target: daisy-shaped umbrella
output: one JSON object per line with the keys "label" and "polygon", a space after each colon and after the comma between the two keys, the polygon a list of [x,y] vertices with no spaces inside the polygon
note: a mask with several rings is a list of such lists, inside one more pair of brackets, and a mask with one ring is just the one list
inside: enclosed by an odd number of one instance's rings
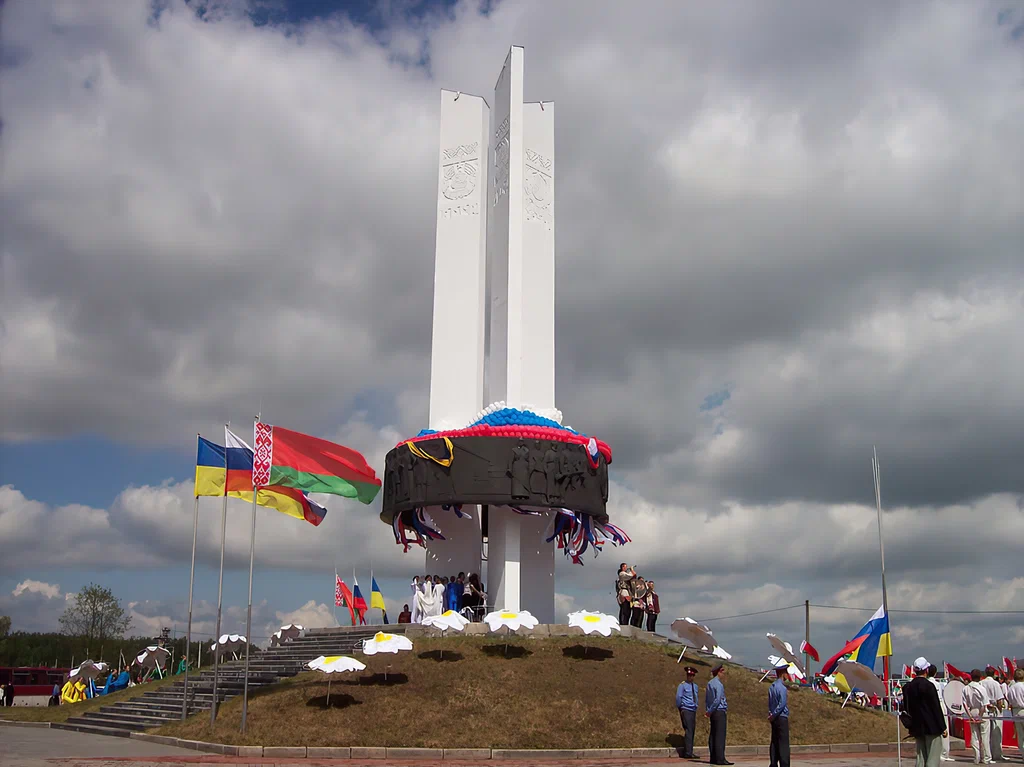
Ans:
{"label": "daisy-shaped umbrella", "polygon": [[367,667],[363,663],[351,657],[345,656],[320,656],[307,664],[308,668],[328,674],[328,683],[326,703],[329,709],[329,703],[331,676],[335,673],[343,673],[363,670]]}
{"label": "daisy-shaped umbrella", "polygon": [[858,690],[870,695],[876,695],[884,699],[887,693],[885,684],[875,674],[873,670],[865,665],[854,661],[843,660],[838,662],[835,673],[836,677],[843,676],[843,680],[837,680],[841,690],[844,685],[851,690]]}
{"label": "daisy-shaped umbrella", "polygon": [[396,654],[401,651],[413,650],[413,642],[404,635],[378,632],[371,638],[363,641],[362,652],[367,655],[374,655],[378,653],[391,653]]}
{"label": "daisy-shaped umbrella", "polygon": [[104,662],[95,662],[87,659],[69,673],[69,678],[73,679],[94,680],[99,676],[107,672],[109,666]]}
{"label": "daisy-shaped umbrella", "polygon": [[[374,655],[380,653],[389,653],[396,654],[401,651],[408,651],[413,649],[413,645],[412,641],[403,635],[378,632],[372,638],[364,640],[362,646],[362,652],[367,655]],[[386,668],[384,674],[386,681],[387,677]]]}
{"label": "daisy-shaped umbrella", "polygon": [[[447,630],[455,630],[460,632],[464,630],[465,626],[469,625],[470,621],[456,611],[448,610],[440,615],[427,617],[422,619],[422,625],[428,626],[441,629],[442,633],[442,638]],[[443,657],[443,647],[440,652],[440,656]]]}
{"label": "daisy-shaped umbrella", "polygon": [[210,647],[210,651],[219,654],[226,652],[235,653],[246,645],[247,641],[245,636],[237,634],[225,634],[220,637],[218,642],[213,643]]}
{"label": "daisy-shaped umbrella", "polygon": [[770,667],[767,673],[762,678],[761,682],[770,674],[780,668],[785,666],[788,672],[793,678],[801,680],[805,677],[804,673],[798,666],[787,659],[780,656],[769,655]]}
{"label": "daisy-shaped umbrella", "polygon": [[[490,632],[498,632],[504,625],[508,632],[507,636],[521,628],[534,629],[540,621],[527,611],[520,611],[500,610],[489,613],[482,619],[488,626]],[[508,643],[506,636],[505,652],[507,656]]]}
{"label": "daisy-shaped umbrella", "polygon": [[271,644],[275,646],[283,644],[286,641],[297,638],[303,630],[303,626],[296,624],[289,624],[282,627],[271,636]]}
{"label": "daisy-shaped umbrella", "polygon": [[615,617],[598,612],[579,611],[568,614],[568,626],[580,628],[587,635],[596,632],[608,638],[611,634],[612,630],[621,631],[620,625]]}
{"label": "daisy-shaped umbrella", "polygon": [[[731,655],[718,646],[710,629],[706,626],[699,624],[690,617],[678,619],[671,624],[671,629],[682,639],[691,646],[726,660],[730,659]],[[685,652],[685,646],[677,661],[680,662]]]}
{"label": "daisy-shaped umbrella", "polygon": [[786,660],[790,665],[794,665],[799,669],[801,679],[804,675],[804,670],[803,663],[793,651],[792,646],[773,633],[767,633],[766,636],[778,656]]}
{"label": "daisy-shaped umbrella", "polygon": [[156,669],[158,674],[162,679],[163,673],[163,668],[166,667],[170,657],[170,653],[166,648],[158,646],[149,646],[142,651],[135,659],[134,663],[145,669]]}

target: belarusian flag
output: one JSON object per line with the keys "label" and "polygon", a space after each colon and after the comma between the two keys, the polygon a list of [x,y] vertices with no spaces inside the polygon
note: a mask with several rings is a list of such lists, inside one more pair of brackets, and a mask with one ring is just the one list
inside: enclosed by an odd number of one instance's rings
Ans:
{"label": "belarusian flag", "polygon": [[381,482],[360,452],[328,441],[257,421],[255,428],[253,474],[254,487],[278,486],[298,488],[305,491],[332,494],[356,499],[365,504],[371,503],[380,490]]}

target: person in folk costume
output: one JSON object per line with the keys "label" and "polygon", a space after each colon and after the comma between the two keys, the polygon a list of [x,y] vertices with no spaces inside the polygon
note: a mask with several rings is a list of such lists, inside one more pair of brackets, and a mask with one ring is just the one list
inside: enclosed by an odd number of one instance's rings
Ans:
{"label": "person in folk costume", "polygon": [[656,628],[657,619],[660,612],[660,604],[658,595],[655,590],[655,581],[648,581],[647,585],[648,591],[646,598],[646,630],[653,633]]}
{"label": "person in folk costume", "polygon": [[644,613],[646,605],[647,587],[646,583],[642,577],[637,577],[633,582],[633,589],[631,603],[631,613],[632,611],[631,625],[637,628],[643,628]]}
{"label": "person in folk costume", "polygon": [[421,589],[419,576],[414,576],[410,584],[412,595],[412,601],[411,622],[417,624],[421,622],[420,604],[419,603],[418,596]]}
{"label": "person in folk costume", "polygon": [[620,625],[629,625],[631,620],[631,614],[632,610],[631,601],[631,582],[635,576],[635,572],[625,562],[620,564],[616,580],[615,588],[617,600],[619,607],[619,621]]}

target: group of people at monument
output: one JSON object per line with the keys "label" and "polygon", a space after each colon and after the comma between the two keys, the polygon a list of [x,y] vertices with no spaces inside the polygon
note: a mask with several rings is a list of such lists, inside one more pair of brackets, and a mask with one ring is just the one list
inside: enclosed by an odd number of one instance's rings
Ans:
{"label": "group of people at monument", "polygon": [[414,576],[410,586],[412,594],[411,604],[405,604],[398,618],[398,623],[421,623],[424,618],[440,615],[448,610],[459,612],[471,620],[479,620],[487,603],[487,594],[478,574],[461,572],[448,577],[437,575]]}
{"label": "group of people at monument", "polygon": [[638,575],[636,565],[631,566],[621,562],[615,584],[620,625],[629,625],[655,632],[660,608],[659,598],[653,580],[646,580]]}

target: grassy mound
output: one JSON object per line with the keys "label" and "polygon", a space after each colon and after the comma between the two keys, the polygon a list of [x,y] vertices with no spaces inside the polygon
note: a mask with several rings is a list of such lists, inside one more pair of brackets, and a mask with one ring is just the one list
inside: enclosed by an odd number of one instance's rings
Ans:
{"label": "grassy mound", "polygon": [[[205,714],[162,727],[159,734],[231,744],[265,745],[541,748],[663,747],[681,745],[679,716],[674,706],[675,689],[682,678],[682,666],[675,663],[679,650],[622,639],[568,637],[530,640],[512,636],[506,656],[504,641],[491,638],[416,639],[413,652],[363,658],[368,668],[360,674],[334,676],[327,708],[327,676],[311,672],[258,691],[249,701],[247,735],[239,734],[241,701],[239,697],[222,706],[213,731]],[[892,718],[874,712],[841,706],[802,689],[790,694],[792,743],[891,742],[895,728]],[[732,744],[765,744],[771,739],[767,717],[767,682],[759,684],[756,674],[731,666],[725,682],[729,705],[728,742]],[[701,693],[710,675],[709,661],[689,661],[698,668]],[[696,744],[707,743],[708,720],[699,716]]]}
{"label": "grassy mound", "polygon": [[171,676],[161,680],[157,680],[106,695],[100,696],[73,704],[64,704],[52,707],[44,706],[17,706],[10,708],[3,708],[0,712],[0,718],[15,721],[48,722],[63,722],[74,716],[80,716],[86,712],[97,710],[101,707],[140,696],[175,681],[178,677]]}

